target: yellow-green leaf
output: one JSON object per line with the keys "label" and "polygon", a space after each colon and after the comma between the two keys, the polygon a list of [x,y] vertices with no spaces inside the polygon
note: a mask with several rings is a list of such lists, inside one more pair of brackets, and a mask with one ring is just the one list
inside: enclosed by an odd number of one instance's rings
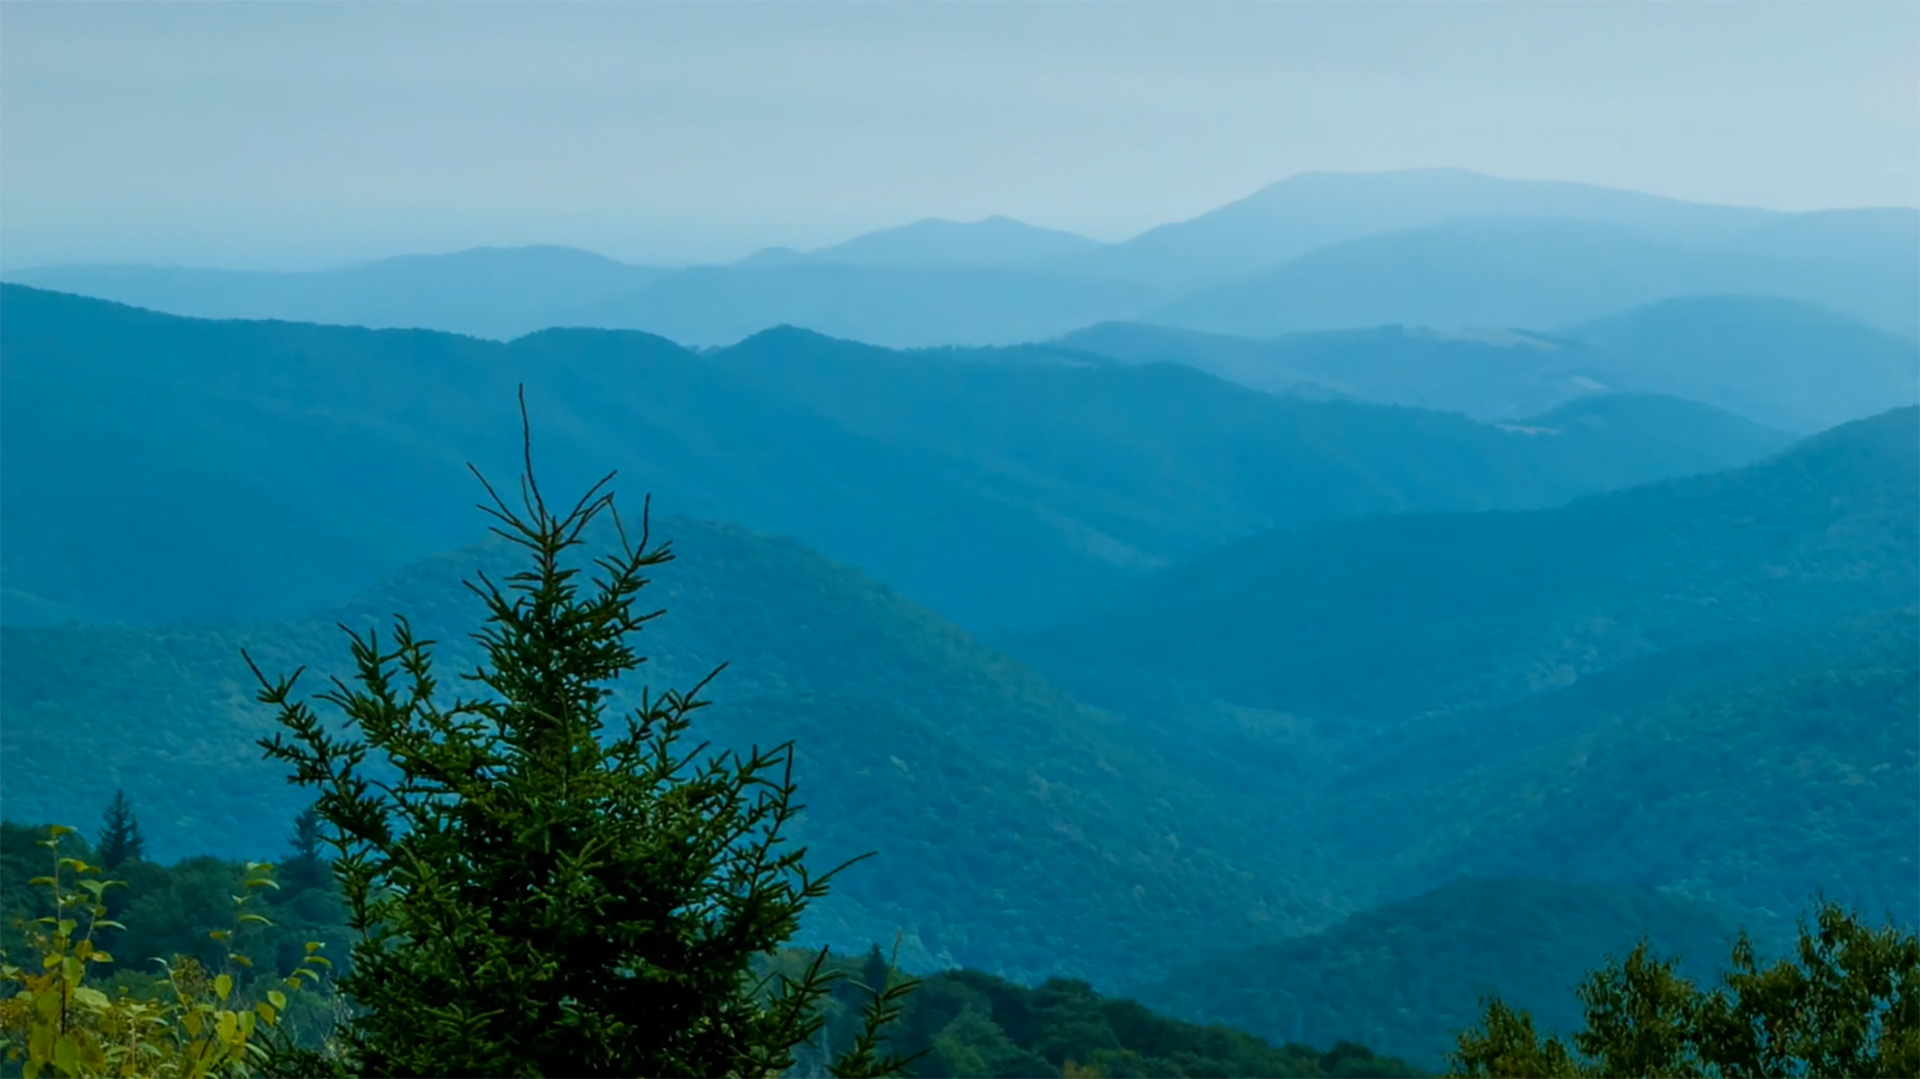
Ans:
{"label": "yellow-green leaf", "polygon": [[214,989],[219,1000],[224,1001],[230,996],[233,986],[233,981],[230,975],[223,973],[214,978]]}
{"label": "yellow-green leaf", "polygon": [[78,1003],[92,1010],[105,1010],[109,1005],[109,999],[104,992],[89,986],[80,986],[74,990],[73,996]]}
{"label": "yellow-green leaf", "polygon": [[71,1075],[78,1073],[79,1045],[75,1034],[70,1032],[60,1036],[53,1047],[52,1062],[56,1070]]}
{"label": "yellow-green leaf", "polygon": [[49,829],[49,836],[56,839],[67,834],[73,834],[75,829],[71,827],[62,825],[52,825]]}
{"label": "yellow-green leaf", "polygon": [[277,989],[275,990],[269,990],[266,995],[268,1000],[274,1008],[278,1010],[286,1007],[286,997],[284,993]]}
{"label": "yellow-green leaf", "polygon": [[235,1012],[223,1011],[218,1014],[217,1023],[217,1036],[220,1041],[231,1044],[237,1040],[238,1028],[238,1019]]}
{"label": "yellow-green leaf", "polygon": [[271,1026],[275,1023],[277,1012],[275,1006],[265,1001],[255,1004],[254,1011],[260,1015],[261,1019]]}

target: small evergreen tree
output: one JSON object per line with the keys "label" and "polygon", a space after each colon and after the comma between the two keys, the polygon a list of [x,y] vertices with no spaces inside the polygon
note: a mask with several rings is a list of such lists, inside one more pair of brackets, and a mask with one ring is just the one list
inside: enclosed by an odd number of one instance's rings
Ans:
{"label": "small evergreen tree", "polygon": [[871,947],[862,967],[862,983],[867,990],[874,993],[881,993],[887,988],[890,972],[890,965],[880,948],[879,944],[875,943]]}
{"label": "small evergreen tree", "polygon": [[[465,676],[481,693],[448,699],[434,674],[431,647],[398,618],[390,642],[349,634],[356,674],[318,697],[344,714],[345,730],[336,734],[292,694],[298,676],[262,681],[261,701],[277,709],[284,732],[261,742],[269,757],[292,765],[292,781],[313,787],[353,929],[363,935],[339,984],[359,1009],[343,1037],[349,1071],[368,1075],[763,1076],[781,1073],[820,1025],[819,1007],[831,987],[822,952],[800,976],[752,977],[750,960],[791,938],[808,903],[824,894],[832,873],[814,877],[782,833],[797,813],[790,744],[740,755],[681,749],[703,688],[644,696],[633,715],[609,720],[610,682],[641,664],[628,639],[653,617],[634,608],[648,571],[672,558],[666,546],[650,546],[643,515],[638,543],[630,542],[601,480],[566,513],[550,510],[532,474],[530,440],[517,511],[485,483],[496,533],[525,551],[530,565],[497,584],[482,574],[468,586],[486,603],[482,665]],[[874,1001],[868,1031],[836,1073],[887,1074],[902,1063],[874,1052],[877,1024],[897,1013],[897,995]],[[576,551],[588,526],[605,512],[618,532],[618,551],[592,561],[599,573],[585,581]],[[398,777],[370,777],[364,766],[370,752],[391,763]]]}
{"label": "small evergreen tree", "polygon": [[98,836],[97,855],[103,868],[112,871],[125,862],[141,859],[144,855],[144,840],[130,802],[122,790],[116,790],[114,797],[105,811],[103,826]]}
{"label": "small evergreen tree", "polygon": [[293,854],[279,868],[282,897],[291,898],[302,892],[326,886],[331,873],[331,866],[322,853],[323,840],[318,812],[310,806],[295,817],[293,834],[288,838]]}

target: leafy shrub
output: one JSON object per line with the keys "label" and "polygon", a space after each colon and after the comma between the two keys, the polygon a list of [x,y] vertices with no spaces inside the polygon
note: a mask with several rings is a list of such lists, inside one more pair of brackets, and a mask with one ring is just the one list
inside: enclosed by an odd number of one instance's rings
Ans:
{"label": "leafy shrub", "polygon": [[1491,999],[1480,1025],[1461,1034],[1452,1061],[1455,1074],[1465,1076],[1823,1076],[1894,1077],[1920,1074],[1920,938],[1891,926],[1875,929],[1835,903],[1819,907],[1813,929],[1802,923],[1794,956],[1762,968],[1746,935],[1735,944],[1723,985],[1704,992],[1676,973],[1674,960],[1655,958],[1643,940],[1627,957],[1591,974],[1578,992],[1586,1008],[1585,1028],[1573,1035],[1571,1047],[1554,1035],[1541,1040],[1528,1014]]}
{"label": "leafy shrub", "polygon": [[[256,889],[274,887],[270,865],[248,864],[239,895],[232,896],[231,926],[208,934],[223,946],[225,963],[212,969],[185,955],[162,964],[162,976],[137,989],[120,977],[117,995],[109,995],[90,974],[114,960],[98,943],[100,935],[126,927],[107,917],[106,893],[125,882],[101,879],[101,867],[62,853],[61,840],[73,830],[56,825],[39,844],[51,851],[53,873],[30,882],[45,889],[52,913],[36,918],[27,937],[27,966],[0,960],[0,984],[18,986],[17,993],[0,1004],[0,1046],[9,1062],[19,1062],[24,1079],[40,1076],[249,1076],[270,1059],[269,1034],[290,1002],[284,989],[265,979],[249,979],[253,960],[232,948],[250,927],[268,925],[270,920],[248,908]],[[328,965],[316,942],[283,985],[292,989],[320,980],[319,968]]]}

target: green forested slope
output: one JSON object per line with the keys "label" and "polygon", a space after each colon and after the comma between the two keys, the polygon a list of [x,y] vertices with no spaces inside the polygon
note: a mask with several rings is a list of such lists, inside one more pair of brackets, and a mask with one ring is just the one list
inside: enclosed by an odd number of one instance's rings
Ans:
{"label": "green forested slope", "polygon": [[[1139,745],[1115,719],[1084,709],[1024,669],[863,577],[789,542],[681,519],[655,522],[680,553],[643,598],[668,610],[638,640],[653,688],[684,687],[728,660],[700,717],[703,736],[731,746],[796,739],[807,838],[820,868],[871,849],[881,857],[850,872],[807,924],[813,937],[856,944],[905,930],[915,966],[952,961],[1015,974],[1153,969],[1200,943],[1324,921],[1327,898],[1297,893],[1284,852],[1263,842],[1258,828]],[[497,576],[518,564],[494,544],[429,560],[348,607],[313,621],[229,628],[63,627],[0,630],[0,749],[7,761],[7,815],[23,820],[88,820],[119,786],[129,791],[158,853],[252,856],[279,836],[301,801],[252,743],[271,727],[270,711],[253,703],[241,646],[272,673],[311,663],[309,692],[346,659],[345,639],[332,622],[365,627],[397,610],[443,644],[445,684],[474,656],[464,635],[479,624],[474,601],[458,581],[480,567]]]}
{"label": "green forested slope", "polygon": [[1731,645],[1682,650],[1630,664],[1515,707],[1430,717],[1353,748],[1354,765],[1322,802],[1309,829],[1321,844],[1405,881],[1442,880],[1457,872],[1524,873],[1669,887],[1784,916],[1808,905],[1814,891],[1902,924],[1919,924],[1920,746],[1920,622],[1911,608]]}
{"label": "green forested slope", "polygon": [[1136,718],[1168,757],[1222,789],[1249,792],[1264,817],[1288,821],[1287,837],[1336,865],[1343,893],[1362,903],[1437,885],[1464,871],[1655,885],[1778,913],[1804,908],[1816,890],[1910,924],[1920,920],[1912,836],[1920,834],[1919,629],[1911,608],[1920,586],[1920,413],[1905,409],[1825,433],[1759,466],[1624,491],[1537,513],[1415,517],[1324,526],[1238,545],[1179,568],[1058,630],[1012,643],[1081,697]]}
{"label": "green forested slope", "polygon": [[1290,711],[1352,731],[1439,709],[1483,707],[1549,690],[1626,660],[1676,647],[1824,623],[1852,612],[1907,606],[1920,588],[1920,409],[1908,408],[1837,428],[1749,468],[1611,492],[1547,511],[1383,518],[1276,533],[1225,547],[1118,594],[1053,630],[1018,639],[1016,650],[1091,696],[1140,680],[1158,680],[1242,705]]}
{"label": "green forested slope", "polygon": [[1437,412],[1340,402],[1277,400],[1178,365],[1120,366],[1064,362],[1039,349],[976,353],[979,362],[951,362],[966,354],[892,352],[793,330],[765,333],[714,357],[714,363],[784,400],[796,401],[876,441],[967,461],[996,484],[1160,559],[1191,554],[1253,529],[1442,507],[1459,510],[1551,505],[1582,492],[1747,463],[1786,444],[1786,436],[1703,406],[1654,398],[1622,398],[1545,438]]}
{"label": "green forested slope", "polygon": [[1214,955],[1139,991],[1143,1002],[1183,1018],[1224,1023],[1276,1041],[1354,1041],[1438,1069],[1457,1032],[1476,1022],[1489,993],[1531,1011],[1538,1023],[1564,1033],[1577,1028],[1582,1014],[1573,988],[1607,954],[1622,956],[1643,936],[1697,976],[1715,972],[1740,926],[1723,911],[1707,904],[1636,888],[1565,884],[1535,879],[1472,879],[1353,916],[1319,933]]}

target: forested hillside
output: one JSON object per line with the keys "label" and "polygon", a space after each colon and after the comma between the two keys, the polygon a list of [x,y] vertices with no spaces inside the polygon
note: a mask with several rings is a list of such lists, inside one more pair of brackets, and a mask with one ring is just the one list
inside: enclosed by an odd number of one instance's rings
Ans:
{"label": "forested hillside", "polygon": [[1073,598],[1222,542],[1315,521],[1388,513],[1548,506],[1607,487],[1738,464],[1777,445],[1777,436],[1704,410],[1681,417],[1657,402],[1619,402],[1621,415],[1656,408],[1668,433],[1653,441],[1635,423],[1581,425],[1549,439],[1436,413],[1349,404],[1284,401],[1181,367],[1086,366],[1053,349],[894,353],[791,331],[771,332],[719,353],[694,354],[653,336],[605,331],[547,331],[507,345],[434,333],[183,319],[9,285],[0,290],[0,362],[6,385],[0,439],[10,464],[0,528],[7,552],[1,619],[47,622],[72,617],[151,623],[298,616],[368,588],[409,562],[480,538],[466,461],[503,475],[518,467],[510,401],[522,381],[542,431],[542,468],[559,483],[582,483],[619,468],[623,491],[653,495],[663,509],[793,536],[975,629],[1043,621]]}
{"label": "forested hillside", "polygon": [[1057,628],[1021,639],[1021,652],[1089,694],[1146,674],[1237,704],[1297,712],[1338,730],[1361,730],[1428,712],[1516,700],[1661,649],[1735,639],[1770,630],[1816,626],[1851,613],[1908,606],[1920,585],[1920,409],[1908,408],[1837,428],[1747,468],[1620,490],[1540,512],[1405,516],[1316,526],[1235,543],[1118,593]]}
{"label": "forested hillside", "polygon": [[1911,607],[1728,644],[1675,650],[1620,666],[1518,705],[1426,717],[1352,746],[1347,769],[1306,827],[1315,845],[1345,851],[1402,887],[1449,880],[1458,873],[1529,874],[1667,888],[1779,917],[1800,908],[1812,890],[1901,924],[1920,925],[1920,897],[1912,887],[1920,862],[1912,837],[1920,833],[1920,738],[1912,721],[1920,712],[1920,623]]}
{"label": "forested hillside", "polygon": [[[1315,925],[1331,916],[1327,897],[1302,890],[1258,825],[1193,778],[1171,769],[1113,717],[1084,708],[1015,663],[865,577],[790,542],[685,519],[656,519],[654,535],[680,552],[641,599],[668,612],[637,638],[651,689],[689,688],[724,661],[700,718],[702,738],[735,747],[795,740],[808,813],[800,834],[823,867],[872,850],[881,856],[851,871],[806,926],[808,938],[855,944],[907,931],[906,958],[917,968],[957,962],[1014,975],[1064,972],[1086,976],[1157,968],[1203,943]],[[346,668],[348,642],[336,623],[369,630],[400,612],[440,647],[447,676],[472,664],[480,604],[459,582],[482,570],[499,580],[519,564],[501,541],[423,562],[350,605],[301,622],[222,627],[89,626],[0,629],[0,753],[36,766],[8,773],[7,814],[25,820],[59,820],[123,787],[136,802],[156,854],[252,857],[305,803],[253,744],[273,727],[240,652],[242,647],[271,674],[310,664],[309,693]],[[620,702],[631,707],[643,686],[629,685]]]}
{"label": "forested hillside", "polygon": [[[1313,935],[1210,956],[1139,992],[1143,1001],[1180,1017],[1224,1023],[1279,1041],[1357,1041],[1438,1070],[1458,1031],[1474,1023],[1489,993],[1526,999],[1536,1021],[1548,1030],[1566,1033],[1577,1027],[1581,1012],[1573,988],[1601,954],[1622,956],[1644,937],[1664,954],[1681,956],[1683,969],[1698,979],[1715,974],[1739,928],[1712,906],[1644,889],[1497,878],[1464,880],[1423,895],[1363,912]],[[1772,930],[1759,938],[1770,951],[1779,945],[1778,926],[1747,926]]]}

